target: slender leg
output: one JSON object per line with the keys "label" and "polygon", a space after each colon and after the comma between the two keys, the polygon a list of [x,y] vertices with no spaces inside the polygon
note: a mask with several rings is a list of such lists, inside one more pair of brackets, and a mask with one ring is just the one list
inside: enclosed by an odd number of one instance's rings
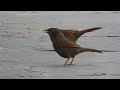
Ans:
{"label": "slender leg", "polygon": [[68,59],[65,63],[64,65],[66,65],[69,59],[68,57]]}
{"label": "slender leg", "polygon": [[70,64],[71,66],[74,59],[74,57],[73,57],[71,62]]}

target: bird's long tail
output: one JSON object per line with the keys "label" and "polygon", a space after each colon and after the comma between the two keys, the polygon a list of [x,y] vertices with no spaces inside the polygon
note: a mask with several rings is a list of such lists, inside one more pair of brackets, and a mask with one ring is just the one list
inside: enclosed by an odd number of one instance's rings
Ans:
{"label": "bird's long tail", "polygon": [[93,52],[102,53],[103,51],[104,50],[100,50],[88,48],[82,48],[82,52]]}

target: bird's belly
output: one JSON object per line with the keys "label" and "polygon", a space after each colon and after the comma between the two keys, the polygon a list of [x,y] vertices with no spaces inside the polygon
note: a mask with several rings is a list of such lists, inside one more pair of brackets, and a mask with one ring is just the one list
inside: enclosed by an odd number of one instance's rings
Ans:
{"label": "bird's belly", "polygon": [[77,48],[72,49],[74,48],[62,48],[60,49],[55,49],[58,54],[62,57],[66,58],[70,58],[73,57],[78,54],[78,51],[77,53],[75,49]]}
{"label": "bird's belly", "polygon": [[63,49],[56,49],[56,51],[60,56],[65,58],[69,58],[70,56],[67,50]]}

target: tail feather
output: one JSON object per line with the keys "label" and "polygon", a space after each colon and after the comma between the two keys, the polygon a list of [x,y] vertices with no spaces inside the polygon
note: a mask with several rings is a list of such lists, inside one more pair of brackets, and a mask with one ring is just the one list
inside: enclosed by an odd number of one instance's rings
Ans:
{"label": "tail feather", "polygon": [[82,51],[85,52],[93,52],[102,53],[103,51],[104,50],[100,50],[88,48],[82,48]]}

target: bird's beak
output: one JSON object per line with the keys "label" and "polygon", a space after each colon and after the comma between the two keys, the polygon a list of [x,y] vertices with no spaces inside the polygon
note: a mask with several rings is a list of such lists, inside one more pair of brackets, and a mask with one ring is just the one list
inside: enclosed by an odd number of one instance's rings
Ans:
{"label": "bird's beak", "polygon": [[48,31],[49,30],[44,30],[42,31],[47,33]]}

